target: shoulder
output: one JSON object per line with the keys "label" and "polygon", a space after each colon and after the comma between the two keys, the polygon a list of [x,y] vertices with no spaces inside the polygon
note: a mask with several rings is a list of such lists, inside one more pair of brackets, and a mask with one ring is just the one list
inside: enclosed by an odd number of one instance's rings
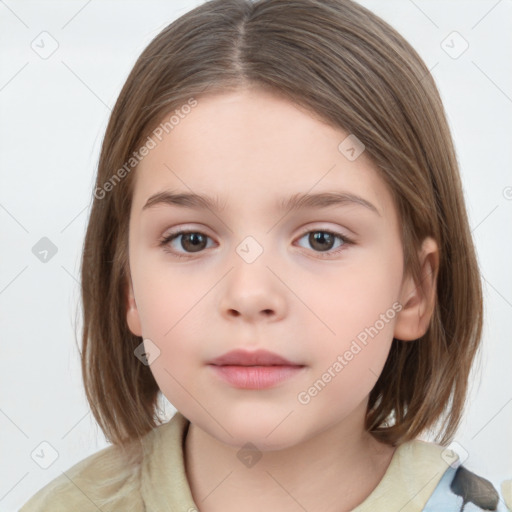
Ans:
{"label": "shoulder", "polygon": [[485,510],[500,512],[512,511],[512,480],[501,480],[495,485],[488,480],[472,472],[462,465],[456,452],[444,446],[418,439],[414,439],[399,445],[381,482],[361,507],[357,508],[355,512],[363,512],[376,510],[393,512],[397,510],[404,512],[479,512]]}
{"label": "shoulder", "polygon": [[449,467],[435,489],[423,512],[447,512],[451,511],[458,512],[462,509],[466,512],[477,512],[484,511],[507,512],[512,510],[512,480],[503,480],[500,486],[495,485],[487,479],[474,473],[462,465],[456,467]]}
{"label": "shoulder", "polygon": [[142,449],[134,444],[125,451],[114,445],[108,447],[84,459],[68,469],[41,489],[26,502],[19,512],[67,512],[71,510],[79,512],[96,512],[100,509],[104,512],[118,510],[137,512],[144,510],[140,495],[140,460]]}
{"label": "shoulder", "polygon": [[[422,512],[458,512],[464,510],[464,512],[477,512],[484,511],[507,512],[512,511],[512,480],[502,480],[499,485],[495,485],[489,480],[471,471],[460,463],[459,457],[454,451],[432,443],[428,443],[433,447],[435,446],[440,454],[446,461],[447,467],[439,480],[425,506]],[[431,448],[432,453],[435,453],[436,448]]]}

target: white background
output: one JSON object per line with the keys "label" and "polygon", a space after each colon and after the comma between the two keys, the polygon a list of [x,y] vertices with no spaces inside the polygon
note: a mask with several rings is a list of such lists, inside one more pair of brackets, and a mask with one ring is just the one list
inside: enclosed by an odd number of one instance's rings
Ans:
{"label": "white background", "polygon": [[[77,344],[80,339],[79,296],[79,262],[101,142],[111,108],[138,55],[162,28],[201,1],[17,1],[0,1],[0,174],[0,225],[1,229],[0,278],[1,346],[0,369],[0,423],[1,439],[0,510],[13,512],[45,484],[82,459],[108,445],[89,411],[82,386]],[[472,231],[476,243],[485,292],[485,323],[483,355],[480,370],[472,376],[472,392],[466,417],[456,437],[456,451],[467,451],[466,467],[498,484],[503,478],[512,478],[512,330],[509,320],[512,313],[512,175],[511,171],[512,97],[512,1],[472,1],[360,1],[395,27],[418,51],[435,77],[445,105],[458,154]],[[455,30],[469,43],[469,48],[455,60],[446,53],[440,44]],[[46,469],[41,468],[30,455],[45,440],[58,452],[58,458]],[[42,237],[49,237],[59,252],[43,264],[31,250]],[[59,48],[44,60],[32,48],[44,37],[46,49],[56,39]],[[448,39],[448,44],[460,49],[461,39]],[[175,410],[167,403],[168,415]],[[39,36],[46,30],[51,36]]]}

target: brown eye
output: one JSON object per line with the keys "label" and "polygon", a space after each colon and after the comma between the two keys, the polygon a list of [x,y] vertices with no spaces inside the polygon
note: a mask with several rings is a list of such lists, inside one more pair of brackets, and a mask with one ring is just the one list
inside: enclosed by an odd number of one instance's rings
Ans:
{"label": "brown eye", "polygon": [[190,233],[185,233],[179,236],[182,236],[180,246],[188,252],[196,252],[201,250],[206,247],[206,241],[207,237],[199,233],[192,232]]}
{"label": "brown eye", "polygon": [[[300,239],[301,240],[307,238],[307,242],[313,250],[314,252],[321,253],[325,253],[325,257],[337,254],[338,252],[342,251],[346,248],[345,246],[350,245],[352,242],[349,238],[343,235],[326,230],[317,229],[304,232]],[[337,240],[339,240],[338,245],[335,245]]]}
{"label": "brown eye", "polygon": [[199,252],[206,248],[209,237],[203,233],[191,231],[180,231],[169,234],[160,241],[160,245],[164,247],[164,250],[178,257],[186,257],[186,254],[190,254]]}
{"label": "brown eye", "polygon": [[322,251],[330,250],[333,246],[335,238],[331,233],[323,231],[315,231],[309,233],[308,241],[314,249]]}

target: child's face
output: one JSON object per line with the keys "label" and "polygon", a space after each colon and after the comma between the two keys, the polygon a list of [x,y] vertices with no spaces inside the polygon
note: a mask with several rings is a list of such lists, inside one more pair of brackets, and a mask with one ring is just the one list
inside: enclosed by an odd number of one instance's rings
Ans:
{"label": "child's face", "polygon": [[[154,344],[161,352],[149,367],[167,400],[196,425],[227,445],[240,446],[250,440],[261,448],[274,449],[292,446],[344,421],[348,432],[361,432],[368,396],[384,366],[396,328],[399,307],[410,291],[402,281],[403,263],[398,217],[389,191],[364,152],[352,162],[337,148],[348,134],[330,127],[286,101],[258,90],[197,97],[198,103],[142,161],[136,171],[129,234],[129,255],[133,292],[127,316],[131,332],[153,342],[147,345],[151,357]],[[241,389],[221,380],[208,362],[232,349],[267,349],[305,367],[279,384],[266,389]],[[296,210],[280,209],[279,202],[297,194],[339,191],[356,195],[375,206],[378,212],[355,202]],[[215,196],[224,207],[221,211],[160,203],[143,209],[150,196],[166,192]],[[195,238],[179,236],[162,247],[160,241],[178,228],[198,233]],[[325,231],[343,235],[354,243],[330,237]]]}

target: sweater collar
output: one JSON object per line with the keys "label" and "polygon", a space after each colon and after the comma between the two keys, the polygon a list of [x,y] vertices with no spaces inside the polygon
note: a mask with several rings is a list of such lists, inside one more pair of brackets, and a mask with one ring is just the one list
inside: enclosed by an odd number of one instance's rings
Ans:
{"label": "sweater collar", "polygon": [[190,487],[186,476],[185,467],[184,443],[190,422],[178,411],[167,423],[160,425],[147,435],[144,441],[144,457],[141,472],[141,490],[142,498],[148,511],[171,512],[185,512],[198,509],[193,500]]}
{"label": "sweater collar", "polygon": [[[446,471],[457,458],[455,452],[433,443],[415,439],[397,447],[387,470],[382,479],[367,498],[351,512],[396,511],[406,512],[422,510],[437,485]],[[160,425],[148,434],[143,443],[145,456],[142,463],[141,482],[141,494],[147,510],[166,512],[185,512],[198,509],[193,499],[185,468],[184,443],[190,422],[178,410],[167,423]]]}

